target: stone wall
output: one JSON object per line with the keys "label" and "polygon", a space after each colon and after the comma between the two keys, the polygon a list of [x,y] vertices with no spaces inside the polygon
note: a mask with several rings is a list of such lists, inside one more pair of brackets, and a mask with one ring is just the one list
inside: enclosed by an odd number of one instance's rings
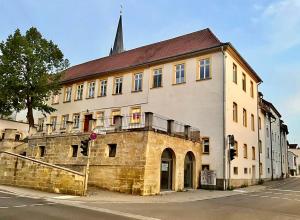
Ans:
{"label": "stone wall", "polygon": [[[160,168],[162,151],[166,148],[171,148],[174,152],[176,157],[175,180],[173,190],[183,190],[183,179],[184,159],[187,152],[191,151],[195,157],[194,181],[193,188],[197,188],[199,184],[199,173],[201,161],[201,144],[197,142],[152,131],[138,130],[133,131],[124,131],[108,133],[105,135],[98,135],[91,148],[89,177],[88,184],[114,191],[143,195],[156,194],[160,192]],[[42,137],[31,137],[29,140],[29,146],[27,150],[27,155],[34,158],[82,172],[84,171],[88,158],[80,153],[80,141],[89,137],[85,134],[71,134],[49,135]],[[109,144],[116,144],[116,155],[113,157],[109,157]],[[78,152],[75,158],[72,154],[72,145],[78,145]],[[45,155],[40,158],[39,146],[45,146]]]}
{"label": "stone wall", "polygon": [[77,195],[84,195],[84,175],[80,173],[50,164],[40,161],[8,152],[0,152],[0,184],[31,188],[51,192],[68,194]]}

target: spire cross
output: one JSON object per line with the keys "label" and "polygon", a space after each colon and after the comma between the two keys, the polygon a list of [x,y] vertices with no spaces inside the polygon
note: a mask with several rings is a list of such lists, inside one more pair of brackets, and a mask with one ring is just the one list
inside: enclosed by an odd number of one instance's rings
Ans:
{"label": "spire cross", "polygon": [[123,9],[122,3],[120,6],[120,15],[122,15]]}

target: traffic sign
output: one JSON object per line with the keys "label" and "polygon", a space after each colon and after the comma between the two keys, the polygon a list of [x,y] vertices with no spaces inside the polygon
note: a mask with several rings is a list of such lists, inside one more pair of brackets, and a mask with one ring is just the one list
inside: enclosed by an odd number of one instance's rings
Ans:
{"label": "traffic sign", "polygon": [[95,140],[97,138],[97,134],[93,132],[93,133],[90,134],[90,138],[91,140]]}

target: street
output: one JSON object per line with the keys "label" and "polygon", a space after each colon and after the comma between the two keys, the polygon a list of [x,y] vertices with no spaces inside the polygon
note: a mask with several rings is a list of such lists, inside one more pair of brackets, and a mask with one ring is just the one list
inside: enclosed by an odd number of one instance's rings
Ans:
{"label": "street", "polygon": [[48,199],[34,198],[28,198],[1,191],[0,194],[0,220],[14,219],[30,220],[39,219],[88,219],[133,219],[152,220],[156,219],[176,220],[185,219],[183,220],[194,219],[234,219],[238,220],[255,219],[300,219],[300,178],[290,178],[282,181],[267,182],[264,189],[258,191],[245,193],[242,188],[238,190],[240,194],[218,198],[187,202],[150,203],[106,202],[85,201],[80,202],[62,201],[53,201]]}

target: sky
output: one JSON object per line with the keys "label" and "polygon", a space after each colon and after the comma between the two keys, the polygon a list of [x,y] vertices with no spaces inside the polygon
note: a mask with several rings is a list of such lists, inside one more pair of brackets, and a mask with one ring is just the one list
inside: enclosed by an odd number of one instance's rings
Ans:
{"label": "sky", "polygon": [[4,40],[18,28],[24,33],[28,29],[33,26],[38,28],[44,37],[54,41],[73,65],[108,55],[114,39],[120,12],[120,5],[123,4],[123,25],[124,45],[126,50],[174,37],[209,27],[222,42],[231,42],[242,55],[261,77],[264,81],[260,87],[265,99],[273,103],[282,116],[282,118],[289,128],[289,142],[300,144],[300,52],[300,4],[300,0],[215,0],[211,1],[197,0],[122,0],[53,0],[49,1],[43,0],[0,0],[0,41]]}

